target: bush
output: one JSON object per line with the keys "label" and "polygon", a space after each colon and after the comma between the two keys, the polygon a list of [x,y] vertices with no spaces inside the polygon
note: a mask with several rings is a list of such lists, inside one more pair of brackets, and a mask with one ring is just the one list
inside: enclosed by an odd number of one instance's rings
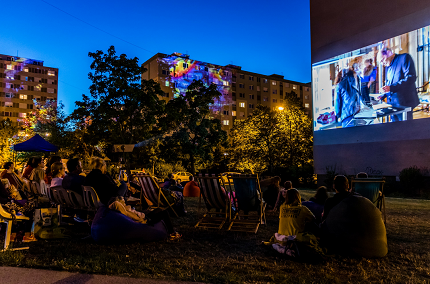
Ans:
{"label": "bush", "polygon": [[400,183],[401,183],[403,192],[409,195],[420,195],[420,192],[428,175],[429,172],[427,168],[419,168],[416,166],[411,166],[411,167],[403,169],[399,174]]}
{"label": "bush", "polygon": [[157,163],[155,167],[155,176],[156,176],[162,179],[167,178],[168,174],[171,173],[175,173],[179,171],[186,171],[186,170],[182,165],[180,162],[175,164],[163,163]]}

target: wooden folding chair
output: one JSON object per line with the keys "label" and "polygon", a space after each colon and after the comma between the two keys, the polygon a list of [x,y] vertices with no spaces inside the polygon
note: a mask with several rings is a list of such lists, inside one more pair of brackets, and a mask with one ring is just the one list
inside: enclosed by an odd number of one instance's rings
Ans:
{"label": "wooden folding chair", "polygon": [[384,190],[384,186],[385,182],[384,178],[351,178],[351,186],[352,190],[367,198],[381,211],[385,225],[386,223],[385,200]]}
{"label": "wooden folding chair", "polygon": [[85,206],[86,209],[90,211],[97,211],[97,210],[102,204],[97,194],[94,189],[90,186],[82,186],[83,190],[83,202]]}
{"label": "wooden folding chair", "polygon": [[150,174],[144,173],[137,173],[136,175],[142,188],[141,193],[141,203],[144,204],[144,198],[152,204],[149,204],[148,202],[149,208],[159,208],[164,210],[170,208],[178,218],[179,216],[173,208],[174,202],[172,203],[168,201],[165,195],[157,183]]}
{"label": "wooden folding chair", "polygon": [[[13,217],[11,214],[4,210],[2,206],[0,204],[0,222],[2,222],[6,223],[6,230],[4,247],[2,251],[8,250],[9,248],[11,236],[11,231],[12,227]],[[29,217],[26,217],[22,215],[20,216],[14,216],[17,221],[29,220]],[[18,250],[29,249],[29,247],[22,247],[20,248],[13,248],[9,250]]]}
{"label": "wooden folding chair", "polygon": [[[230,231],[240,231],[257,233],[259,227],[261,223],[266,224],[265,212],[265,204],[263,200],[257,173],[253,175],[241,174],[232,174],[227,177],[233,180],[235,191],[235,196],[236,212],[232,220],[228,229]],[[256,212],[257,214],[250,215],[249,212]]]}
{"label": "wooden folding chair", "polygon": [[[224,184],[222,178],[214,174],[210,175],[208,174],[204,175],[199,173],[198,178],[200,189],[200,197],[199,201],[198,212],[200,211],[201,197],[203,196],[207,211],[198,222],[194,227],[198,227],[208,229],[216,229],[220,230],[226,222],[231,220],[231,202],[227,192],[226,192]],[[221,183],[223,186],[222,188]]]}

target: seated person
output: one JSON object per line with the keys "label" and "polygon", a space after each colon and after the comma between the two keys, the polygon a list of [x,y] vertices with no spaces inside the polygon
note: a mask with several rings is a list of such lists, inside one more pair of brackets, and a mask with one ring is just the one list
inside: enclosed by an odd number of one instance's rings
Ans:
{"label": "seated person", "polygon": [[169,173],[167,177],[167,178],[164,179],[164,182],[163,187],[165,188],[169,188],[171,184],[171,182],[173,179],[173,173]]}
{"label": "seated person", "polygon": [[327,188],[324,186],[320,186],[317,190],[314,196],[309,199],[311,200],[303,202],[302,201],[302,205],[307,207],[314,215],[316,218],[316,222],[319,224],[321,221],[322,213],[323,213],[325,201],[327,200],[328,196],[327,192]]}
{"label": "seated person", "polygon": [[105,161],[102,158],[96,157],[92,159],[90,166],[92,169],[90,173],[85,177],[83,184],[85,186],[91,186],[96,192],[101,202],[106,206],[112,197],[124,196],[127,191],[127,184],[123,181],[121,181],[117,184],[110,176],[106,174],[107,169]]}
{"label": "seated person", "polygon": [[354,194],[349,191],[349,182],[347,178],[345,176],[341,175],[337,175],[334,180],[333,184],[333,188],[335,189],[336,194],[332,197],[327,199],[324,205],[324,208],[321,221],[323,222],[327,217],[329,214],[331,209],[341,202],[344,199]]}
{"label": "seated person", "polygon": [[24,186],[24,181],[15,173],[14,168],[14,163],[12,162],[6,162],[4,166],[4,170],[1,174],[1,178],[4,179],[8,179],[9,183],[15,187],[19,192],[22,198],[26,200],[26,196],[24,192],[25,191]]}
{"label": "seated person", "polygon": [[194,181],[194,176],[190,176],[189,178],[189,182],[185,185],[183,192],[184,197],[199,197],[200,195],[200,189],[198,183]]}
{"label": "seated person", "polygon": [[334,183],[334,188],[336,192],[335,196],[327,199],[324,207],[323,222],[321,225],[322,240],[330,249],[343,254],[353,254],[365,257],[382,257],[386,255],[388,251],[385,226],[382,219],[381,213],[367,198],[354,194],[348,192],[348,181],[346,177],[342,176],[336,176]]}
{"label": "seated person", "polygon": [[[264,201],[272,208],[275,208],[276,203],[278,196],[279,193],[281,189],[280,186],[281,178],[277,176],[273,178],[271,178],[266,190],[262,193]],[[260,182],[264,184],[268,183],[265,181]],[[261,184],[260,183],[260,188],[261,186]]]}
{"label": "seated person", "polygon": [[[376,182],[363,182],[361,183],[357,182],[359,183],[354,183],[354,191],[362,196],[368,198],[376,207],[379,197],[383,194],[380,190],[380,183]],[[368,177],[367,173],[363,172],[361,172],[356,175],[357,180],[358,179],[367,179]]]}
{"label": "seated person", "polygon": [[284,185],[284,189],[281,189],[278,195],[277,200],[273,209],[273,210],[275,213],[284,202],[285,202],[286,198],[286,192],[290,189],[292,188],[292,182],[290,181],[285,181]]}
{"label": "seated person", "polygon": [[30,180],[30,176],[34,168],[33,167],[33,161],[35,157],[30,157],[28,161],[26,166],[22,174],[22,177],[28,180]]}
{"label": "seated person", "polygon": [[81,162],[78,158],[72,158],[67,161],[66,165],[68,170],[68,174],[63,178],[62,183],[62,187],[67,190],[72,190],[72,191],[81,195],[83,194],[82,188],[85,178],[86,177],[81,174],[83,173],[82,169]]}
{"label": "seated person", "polygon": [[62,162],[56,162],[51,165],[51,171],[50,171],[52,176],[51,185],[51,187],[62,186],[63,178],[62,178],[65,174],[65,170],[64,166]]}
{"label": "seated person", "polygon": [[[51,184],[51,181],[53,177],[51,169],[52,165],[56,162],[62,162],[62,160],[60,156],[58,156],[54,155],[56,156],[51,156],[48,161],[45,174],[45,179],[44,179],[46,184]],[[64,177],[63,175],[62,178]]]}
{"label": "seated person", "polygon": [[280,212],[279,216],[280,220],[279,225],[278,234],[288,236],[297,235],[297,240],[301,241],[299,235],[305,232],[305,228],[307,227],[308,223],[313,223],[315,220],[315,218],[311,211],[306,207],[301,205],[301,198],[300,194],[297,189],[291,188],[286,193],[286,199],[285,203],[280,206]]}
{"label": "seated person", "polygon": [[170,180],[170,185],[168,189],[171,191],[180,192],[182,193],[184,189],[183,187],[174,180],[172,180],[174,179]]}
{"label": "seated person", "polygon": [[32,161],[31,167],[33,168],[28,178],[30,181],[34,181],[38,183],[43,180],[45,179],[45,170],[44,172],[45,165],[44,161],[42,157],[34,157]]}
{"label": "seated person", "polygon": [[91,228],[91,234],[94,240],[98,242],[111,242],[122,243],[125,241],[132,241],[149,242],[163,240],[170,236],[170,240],[179,239],[181,235],[175,232],[167,212],[159,209],[156,209],[150,212],[139,212],[126,205],[122,197],[113,197],[107,204],[108,206],[102,205],[98,210],[94,218]]}

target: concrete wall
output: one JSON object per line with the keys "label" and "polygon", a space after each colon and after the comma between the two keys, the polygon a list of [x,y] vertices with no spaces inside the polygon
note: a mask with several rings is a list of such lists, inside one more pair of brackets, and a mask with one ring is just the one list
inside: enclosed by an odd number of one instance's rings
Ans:
{"label": "concrete wall", "polygon": [[[326,174],[326,167],[336,165],[344,174],[355,174],[361,171],[389,176],[397,176],[402,169],[413,165],[430,167],[430,152],[427,147],[430,143],[430,119],[419,119],[417,120],[340,129],[318,131],[314,133],[314,148],[315,170],[317,174]],[[430,24],[430,0],[368,0],[356,1],[334,0],[327,1],[319,0],[311,0],[311,39],[312,63],[314,63],[414,30]]]}

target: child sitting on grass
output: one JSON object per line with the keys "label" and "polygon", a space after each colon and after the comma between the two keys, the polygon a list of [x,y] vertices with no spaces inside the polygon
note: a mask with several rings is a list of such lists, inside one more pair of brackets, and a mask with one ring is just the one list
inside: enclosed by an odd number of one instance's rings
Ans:
{"label": "child sitting on grass", "polygon": [[294,241],[306,243],[306,245],[314,246],[318,246],[316,238],[313,234],[308,233],[308,228],[314,226],[315,218],[311,211],[306,207],[301,205],[301,196],[297,189],[292,188],[286,191],[286,200],[280,207],[280,212],[279,217],[280,219],[278,231],[270,240],[266,245],[272,244],[272,247],[279,252],[294,257],[298,257],[298,250]]}

